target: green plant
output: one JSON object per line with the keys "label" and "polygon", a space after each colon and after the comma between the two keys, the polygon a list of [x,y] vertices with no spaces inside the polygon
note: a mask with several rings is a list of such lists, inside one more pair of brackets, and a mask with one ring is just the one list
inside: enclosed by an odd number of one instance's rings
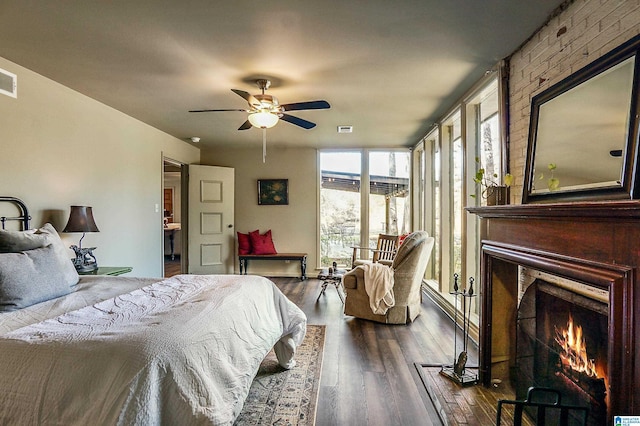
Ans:
{"label": "green plant", "polygon": [[[547,167],[550,173],[550,177],[547,181],[547,186],[549,190],[550,191],[554,191],[558,189],[560,185],[559,179],[555,178],[554,176],[554,172],[557,168],[556,164],[552,163],[549,163]],[[539,180],[543,180],[545,176],[544,177],[544,173],[540,173],[539,178]]]}
{"label": "green plant", "polygon": [[[484,196],[489,188],[502,186],[509,187],[513,184],[514,178],[510,173],[506,173],[502,178],[502,185],[498,179],[499,179],[498,175],[494,173],[492,176],[487,176],[486,172],[484,168],[479,168],[476,173],[473,179],[475,183],[479,185],[482,189],[483,196]],[[475,160],[478,165],[480,162],[480,160],[477,156]],[[475,198],[475,194],[472,194],[471,197]]]}

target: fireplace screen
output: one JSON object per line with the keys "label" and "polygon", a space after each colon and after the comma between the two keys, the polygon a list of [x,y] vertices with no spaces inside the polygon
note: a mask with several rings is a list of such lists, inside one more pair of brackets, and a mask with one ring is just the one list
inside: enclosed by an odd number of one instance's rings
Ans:
{"label": "fireplace screen", "polygon": [[607,365],[608,339],[608,308],[607,304],[576,293],[538,279],[524,294],[518,312],[516,362],[516,395],[518,399],[525,398],[528,387],[533,386],[554,388],[562,393],[562,403],[589,407],[589,425],[606,425],[608,377]]}

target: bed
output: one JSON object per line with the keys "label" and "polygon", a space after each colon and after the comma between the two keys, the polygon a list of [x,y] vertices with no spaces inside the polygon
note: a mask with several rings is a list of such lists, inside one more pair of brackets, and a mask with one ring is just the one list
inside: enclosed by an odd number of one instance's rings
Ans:
{"label": "bed", "polygon": [[[0,424],[208,424],[221,425],[232,424],[240,412],[260,363],[272,348],[283,368],[293,368],[296,347],[302,342],[306,329],[306,317],[270,280],[256,276],[218,275],[181,275],[164,280],[132,277],[77,276],[64,246],[52,226],[46,225],[36,231],[0,231],[0,294]],[[2,244],[12,236],[28,240],[13,245],[13,250],[45,241],[46,246],[11,252]],[[37,286],[45,296],[23,289]],[[28,229],[28,211],[24,208],[25,224]]]}

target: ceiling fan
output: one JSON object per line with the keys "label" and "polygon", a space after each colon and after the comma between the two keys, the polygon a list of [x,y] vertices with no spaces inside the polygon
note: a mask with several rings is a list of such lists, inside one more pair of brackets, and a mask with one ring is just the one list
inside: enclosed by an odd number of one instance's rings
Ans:
{"label": "ceiling fan", "polygon": [[252,95],[242,90],[234,89],[230,89],[247,101],[249,105],[249,109],[214,109],[192,110],[188,112],[217,112],[236,111],[248,113],[248,118],[237,130],[246,130],[252,127],[262,128],[263,129],[270,128],[276,125],[280,119],[305,129],[311,129],[317,125],[307,120],[287,114],[286,111],[314,110],[315,109],[327,109],[331,107],[327,101],[321,100],[284,104],[280,104],[277,98],[273,96],[264,94],[271,84],[269,79],[259,79],[255,81],[262,94]]}

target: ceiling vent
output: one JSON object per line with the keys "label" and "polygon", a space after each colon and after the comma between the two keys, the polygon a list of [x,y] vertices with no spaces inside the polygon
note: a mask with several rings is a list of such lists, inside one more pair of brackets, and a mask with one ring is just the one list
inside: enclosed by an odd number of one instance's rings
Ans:
{"label": "ceiling vent", "polygon": [[4,70],[0,68],[0,93],[10,96],[17,99],[17,76],[14,74]]}
{"label": "ceiling vent", "polygon": [[337,127],[337,132],[340,133],[352,133],[353,129],[353,126],[347,125],[342,125]]}

